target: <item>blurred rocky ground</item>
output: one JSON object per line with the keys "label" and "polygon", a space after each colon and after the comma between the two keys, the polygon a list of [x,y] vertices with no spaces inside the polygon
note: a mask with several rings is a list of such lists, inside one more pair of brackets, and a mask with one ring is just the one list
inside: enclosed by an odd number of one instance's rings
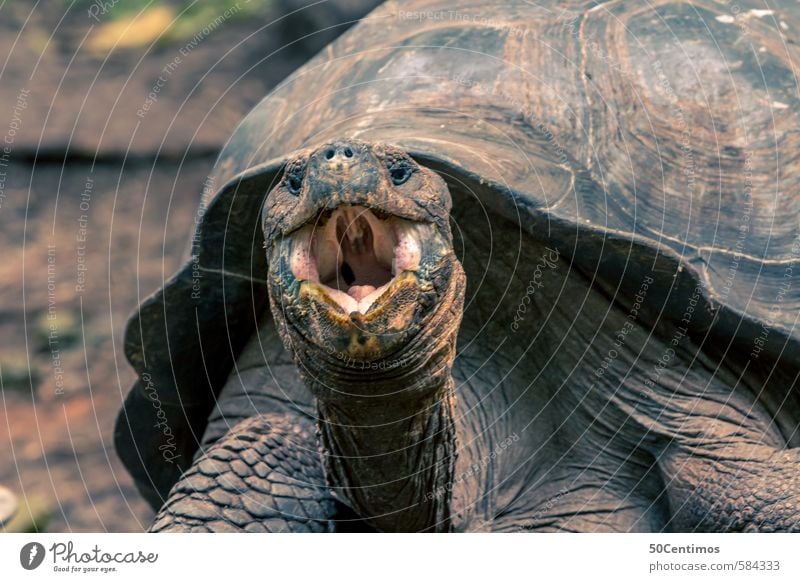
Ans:
{"label": "blurred rocky ground", "polygon": [[213,2],[141,0],[61,0],[50,2],[7,2],[0,7],[0,234],[3,259],[0,268],[0,483],[16,497],[16,516],[4,526],[7,531],[140,531],[152,517],[110,445],[114,417],[134,377],[121,351],[123,325],[136,304],[159,287],[186,257],[202,183],[233,127],[266,92],[376,5],[377,1],[219,0]]}

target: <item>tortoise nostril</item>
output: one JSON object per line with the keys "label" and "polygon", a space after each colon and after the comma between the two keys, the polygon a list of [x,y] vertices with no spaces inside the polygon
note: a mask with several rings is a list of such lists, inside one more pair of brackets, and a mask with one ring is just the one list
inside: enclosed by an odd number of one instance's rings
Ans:
{"label": "tortoise nostril", "polygon": [[319,159],[329,167],[349,166],[354,163],[357,157],[358,149],[351,144],[346,142],[326,144],[318,153]]}

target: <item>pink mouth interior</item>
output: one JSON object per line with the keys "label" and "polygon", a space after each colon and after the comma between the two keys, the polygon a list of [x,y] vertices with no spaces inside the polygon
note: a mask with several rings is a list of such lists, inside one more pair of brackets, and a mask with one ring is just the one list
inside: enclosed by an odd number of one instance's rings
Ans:
{"label": "pink mouth interior", "polygon": [[341,206],[326,221],[304,227],[295,236],[291,265],[293,273],[298,280],[310,280],[321,284],[327,294],[339,304],[346,313],[358,312],[365,313],[378,297],[387,290],[395,276],[406,270],[414,270],[419,266],[420,256],[419,241],[413,223],[397,218],[380,219],[367,208],[356,206]]}

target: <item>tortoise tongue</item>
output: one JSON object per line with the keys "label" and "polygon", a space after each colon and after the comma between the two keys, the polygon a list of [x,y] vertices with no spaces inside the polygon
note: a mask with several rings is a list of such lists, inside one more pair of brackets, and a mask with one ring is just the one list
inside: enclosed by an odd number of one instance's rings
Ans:
{"label": "tortoise tongue", "polygon": [[347,294],[352,297],[357,301],[361,301],[365,297],[376,290],[376,287],[369,285],[353,285],[347,290]]}

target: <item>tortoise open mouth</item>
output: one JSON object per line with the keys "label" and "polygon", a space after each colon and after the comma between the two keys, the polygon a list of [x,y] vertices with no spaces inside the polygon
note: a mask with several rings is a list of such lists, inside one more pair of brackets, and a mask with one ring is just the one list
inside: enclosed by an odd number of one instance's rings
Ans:
{"label": "tortoise open mouth", "polygon": [[367,313],[372,305],[391,289],[402,273],[416,270],[420,267],[423,229],[433,225],[425,225],[378,212],[362,206],[343,205],[319,216],[313,224],[308,224],[291,235],[293,244],[290,262],[292,273],[297,280],[315,282],[346,313]]}

